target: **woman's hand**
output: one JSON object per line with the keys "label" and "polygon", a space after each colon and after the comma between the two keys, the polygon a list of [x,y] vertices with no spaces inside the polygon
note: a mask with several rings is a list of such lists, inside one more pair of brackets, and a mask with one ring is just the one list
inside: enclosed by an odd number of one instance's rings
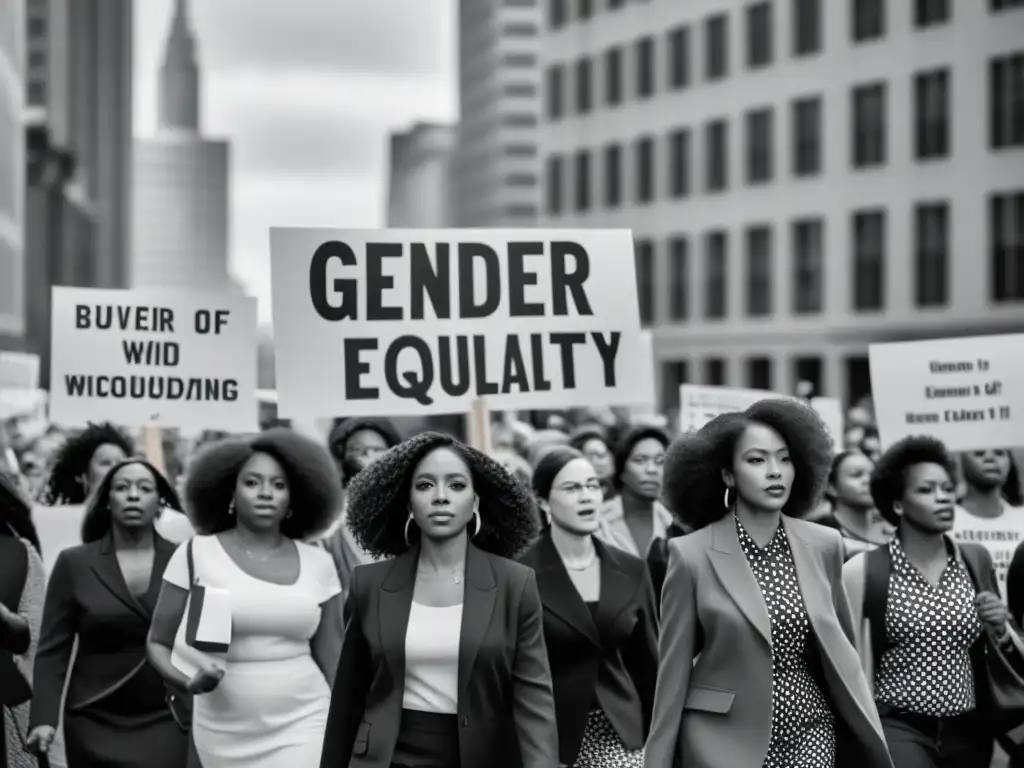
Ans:
{"label": "woman's hand", "polygon": [[994,636],[997,640],[1003,638],[1010,629],[1009,620],[1009,610],[1000,597],[990,591],[984,591],[977,594],[975,600],[978,616],[984,625],[986,630]]}
{"label": "woman's hand", "polygon": [[211,692],[216,689],[224,675],[225,671],[217,667],[208,667],[199,670],[188,683],[188,692],[193,695],[201,695]]}
{"label": "woman's hand", "polygon": [[56,734],[55,728],[51,726],[42,725],[36,727],[30,732],[26,741],[26,745],[30,751],[37,755],[44,755],[48,753],[50,749]]}

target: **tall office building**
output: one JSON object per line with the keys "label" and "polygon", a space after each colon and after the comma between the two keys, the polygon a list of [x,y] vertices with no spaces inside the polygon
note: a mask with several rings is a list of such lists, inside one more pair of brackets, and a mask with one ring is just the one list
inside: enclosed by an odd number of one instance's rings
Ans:
{"label": "tall office building", "polygon": [[24,189],[25,157],[23,120],[25,52],[24,47],[24,3],[20,0],[10,0],[0,4],[0,348],[21,348],[25,329],[25,300],[23,280],[24,262]]}
{"label": "tall office building", "polygon": [[870,390],[867,349],[870,342],[1024,331],[1024,4],[1018,0],[954,3],[947,0],[796,0],[656,2],[547,0],[540,52],[545,87],[541,145],[544,167],[544,224],[633,228],[642,321],[653,330],[663,407],[673,408],[681,381],[792,391],[799,380],[811,381],[819,393],[855,401]]}
{"label": "tall office building", "polygon": [[390,138],[390,151],[387,218],[388,227],[418,228],[447,227],[450,220],[448,191],[449,187],[451,155],[454,137],[454,127],[441,124],[417,123],[408,130],[393,133]]}
{"label": "tall office building", "polygon": [[158,130],[155,137],[135,140],[134,160],[135,178],[135,213],[133,233],[133,284],[137,286],[174,286],[229,290],[236,288],[228,273],[229,183],[229,142],[203,137],[200,118],[201,82],[194,35],[185,0],[177,0],[159,77],[159,101]]}
{"label": "tall office building", "polygon": [[541,12],[538,0],[460,0],[458,13],[460,117],[451,174],[451,217],[454,226],[531,226],[536,220],[540,195],[537,144],[540,83],[537,62]]}

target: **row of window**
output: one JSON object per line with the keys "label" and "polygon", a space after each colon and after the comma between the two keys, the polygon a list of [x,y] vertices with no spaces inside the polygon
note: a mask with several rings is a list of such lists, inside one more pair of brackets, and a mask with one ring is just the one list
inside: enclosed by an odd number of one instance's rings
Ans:
{"label": "row of window", "polygon": [[[666,193],[670,199],[683,199],[693,192],[693,158],[704,154],[703,188],[706,193],[724,192],[729,186],[729,121],[719,117],[703,125],[703,153],[696,153],[691,128],[675,128],[664,137],[667,159],[659,161],[655,136],[644,135],[632,141],[635,204],[651,204],[657,196],[656,168],[664,167],[668,176]],[[601,150],[579,149],[570,158],[552,154],[546,162],[546,211],[553,217],[570,210],[584,214],[598,205],[593,192],[597,174],[592,165],[602,163],[604,208],[622,206],[625,156],[629,148],[612,141]],[[951,154],[950,70],[943,68],[916,73],[913,77],[914,108],[912,128],[912,152],[917,160],[938,160]],[[1024,52],[990,61],[990,145],[997,150],[1024,146]],[[877,82],[854,86],[851,92],[850,162],[854,169],[876,168],[888,162],[887,117],[887,83]],[[824,97],[816,95],[798,98],[790,103],[791,145],[791,174],[798,179],[823,173]],[[744,172],[746,183],[753,185],[769,183],[777,173],[775,158],[775,109],[760,106],[745,113],[743,120],[745,133]],[[564,200],[571,173],[571,204]]]}
{"label": "row of window", "polygon": [[[950,303],[951,215],[948,203],[940,201],[917,204],[913,210],[913,303],[921,309],[943,307]],[[990,298],[997,303],[1024,301],[1024,191],[992,196],[989,203],[990,261]],[[854,211],[851,216],[850,308],[858,312],[882,311],[886,306],[887,212],[881,208]],[[817,216],[792,220],[790,226],[792,303],[790,309],[794,315],[813,315],[823,312],[825,292],[825,220]],[[773,277],[776,273],[773,226],[759,223],[745,229],[741,236],[745,271],[743,311],[748,318],[770,317],[776,312]],[[707,320],[723,320],[729,313],[730,233],[724,229],[705,232],[698,239],[703,258],[702,315]],[[692,315],[691,240],[679,234],[667,241],[667,321],[686,322]],[[641,321],[646,326],[656,321],[659,280],[656,266],[657,246],[652,239],[638,238],[635,251],[638,298]]]}

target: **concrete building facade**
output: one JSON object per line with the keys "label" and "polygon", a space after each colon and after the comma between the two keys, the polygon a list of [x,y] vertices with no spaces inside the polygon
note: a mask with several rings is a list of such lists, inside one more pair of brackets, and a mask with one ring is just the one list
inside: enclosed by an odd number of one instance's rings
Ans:
{"label": "concrete building facade", "polygon": [[449,187],[451,155],[454,141],[454,129],[451,125],[417,123],[406,131],[391,133],[390,144],[387,223],[388,227],[425,228],[449,226],[450,217],[448,191]]}
{"label": "concrete building facade", "polygon": [[0,348],[20,349],[24,343],[25,325],[25,309],[24,274],[25,262],[24,239],[24,190],[25,156],[23,121],[25,56],[24,35],[24,3],[20,0],[0,4]]}

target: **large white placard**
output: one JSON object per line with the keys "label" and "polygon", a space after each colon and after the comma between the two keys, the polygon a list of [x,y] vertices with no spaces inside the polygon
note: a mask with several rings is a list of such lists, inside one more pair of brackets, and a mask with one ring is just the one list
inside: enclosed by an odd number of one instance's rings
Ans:
{"label": "large white placard", "polygon": [[53,287],[51,420],[74,427],[92,421],[109,420],[120,424],[249,431],[257,429],[256,384],[256,300],[247,297],[171,289],[112,290]]}
{"label": "large white placard", "polygon": [[289,418],[352,415],[397,416],[467,412],[474,398],[484,398],[494,411],[650,403],[654,400],[652,346],[643,340],[639,320],[632,235],[624,230],[346,230],[272,228],[271,242],[277,385],[281,415]]}
{"label": "large white placard", "polygon": [[957,451],[1021,445],[1024,434],[1024,334],[1013,334],[871,345],[869,351],[872,391],[881,441],[885,447],[909,435],[930,435],[940,439],[951,449]]}

